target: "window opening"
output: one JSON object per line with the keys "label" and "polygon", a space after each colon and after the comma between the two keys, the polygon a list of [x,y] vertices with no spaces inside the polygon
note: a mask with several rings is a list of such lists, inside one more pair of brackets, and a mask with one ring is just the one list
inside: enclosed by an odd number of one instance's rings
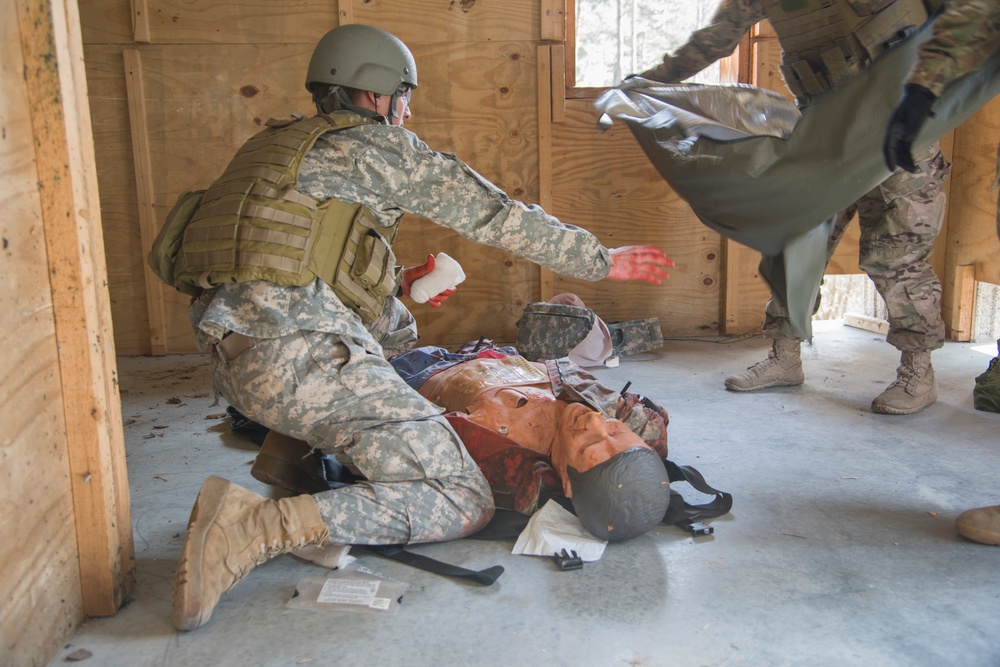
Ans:
{"label": "window opening", "polygon": [[[575,0],[575,86],[604,88],[616,86],[628,75],[637,74],[658,64],[665,53],[672,53],[686,42],[694,31],[707,26],[719,5],[719,0],[580,0]],[[688,80],[693,82],[716,83],[720,80],[720,64],[717,62]]]}

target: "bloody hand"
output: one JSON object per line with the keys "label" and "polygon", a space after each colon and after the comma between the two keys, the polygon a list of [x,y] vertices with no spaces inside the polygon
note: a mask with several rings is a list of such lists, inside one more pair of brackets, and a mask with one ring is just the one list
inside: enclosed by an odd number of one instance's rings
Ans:
{"label": "bloody hand", "polygon": [[673,261],[668,258],[660,249],[652,246],[627,246],[608,250],[614,263],[606,278],[607,280],[620,281],[638,280],[657,285],[670,277],[665,268],[675,266]]}

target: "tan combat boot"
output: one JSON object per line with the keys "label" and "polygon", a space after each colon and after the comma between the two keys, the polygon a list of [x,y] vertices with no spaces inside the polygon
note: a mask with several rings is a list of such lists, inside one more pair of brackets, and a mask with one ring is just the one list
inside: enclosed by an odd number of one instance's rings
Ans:
{"label": "tan combat boot", "polygon": [[956,519],[956,526],[960,535],[968,539],[985,544],[1000,545],[1000,505],[971,509],[964,512]]}
{"label": "tan combat boot", "polygon": [[303,546],[326,543],[330,532],[321,517],[315,499],[308,495],[271,500],[215,476],[206,479],[194,504],[176,576],[173,600],[173,622],[179,630],[193,630],[208,621],[221,595],[232,588],[254,567],[276,556]]}
{"label": "tan combat boot", "polygon": [[331,489],[324,475],[323,464],[317,454],[307,442],[270,430],[264,440],[250,472],[252,476],[259,481],[282,488],[296,494],[312,494]]}
{"label": "tan combat boot", "polygon": [[725,385],[728,390],[742,392],[759,390],[771,387],[801,385],[804,381],[800,352],[801,346],[800,341],[792,338],[775,338],[767,358],[751,366],[744,372],[725,378]]}
{"label": "tan combat boot", "polygon": [[885,414],[911,414],[919,411],[936,401],[937,395],[933,369],[931,365],[931,355],[929,351],[918,352],[904,351],[901,355],[901,363],[897,370],[897,378],[884,392],[874,399],[871,405],[873,412]]}

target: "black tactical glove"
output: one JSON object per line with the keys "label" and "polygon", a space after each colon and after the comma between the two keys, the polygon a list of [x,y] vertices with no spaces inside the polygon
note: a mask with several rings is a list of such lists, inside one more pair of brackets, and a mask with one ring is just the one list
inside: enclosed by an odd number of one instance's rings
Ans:
{"label": "black tactical glove", "polygon": [[883,148],[884,158],[887,166],[893,171],[898,167],[912,173],[917,170],[912,157],[912,143],[928,118],[934,116],[931,108],[937,98],[930,90],[918,84],[909,83],[905,85],[903,97],[895,109],[888,123]]}

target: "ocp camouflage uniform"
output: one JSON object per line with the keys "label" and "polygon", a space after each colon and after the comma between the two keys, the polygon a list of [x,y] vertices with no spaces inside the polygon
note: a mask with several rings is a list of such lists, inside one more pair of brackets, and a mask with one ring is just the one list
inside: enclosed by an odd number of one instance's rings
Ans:
{"label": "ocp camouflage uniform", "polygon": [[[861,232],[858,264],[872,279],[886,303],[890,326],[887,341],[902,351],[929,351],[943,346],[945,332],[940,310],[941,286],[929,262],[935,240],[943,223],[945,204],[943,182],[951,169],[936,143],[915,158],[917,173],[897,170],[886,180],[839,215],[828,246],[828,262],[852,216],[857,211]],[[715,14],[710,25],[694,33],[686,44],[672,54],[665,55],[662,64],[642,74],[645,78],[667,82],[684,80],[717,60],[730,54],[753,25],[781,10],[783,0],[725,0]],[[764,334],[771,338],[796,338],[786,307],[773,293],[765,311]],[[774,27],[783,50],[783,63],[790,64],[782,29],[788,24],[775,22]],[[810,98],[799,95],[799,104],[807,104]],[[862,0],[850,0],[852,5],[866,5]],[[805,7],[809,0],[802,0],[797,5]],[[824,8],[814,1],[816,11]]]}
{"label": "ocp camouflage uniform", "polygon": [[[454,539],[475,531],[492,517],[493,503],[488,484],[437,406],[423,398],[403,382],[383,356],[385,351],[401,352],[416,339],[412,316],[396,298],[389,298],[381,316],[366,328],[359,317],[339,301],[330,286],[319,280],[305,287],[288,287],[260,281],[226,284],[206,292],[192,304],[189,314],[201,346],[217,344],[229,331],[253,338],[253,346],[229,362],[213,354],[215,388],[243,414],[280,433],[301,439],[333,456],[367,481],[314,496],[334,542],[348,544],[412,543]],[[323,136],[304,158],[297,189],[322,201],[332,198],[367,205],[381,224],[389,226],[405,212],[426,217],[475,241],[504,249],[564,275],[589,280],[602,279],[611,268],[610,255],[591,233],[556,220],[537,207],[515,202],[452,155],[432,151],[411,132],[401,127],[380,124],[359,126]]]}
{"label": "ocp camouflage uniform", "polygon": [[920,47],[918,61],[908,78],[907,82],[922,85],[936,95],[940,96],[946,84],[978,68],[983,62],[1000,48],[1000,4],[995,0],[954,0],[947,3],[944,12],[935,20],[932,37]]}
{"label": "ocp camouflage uniform", "polygon": [[[995,0],[956,0],[947,4],[943,13],[935,21],[932,36],[920,47],[918,60],[906,82],[922,85],[938,97],[949,82],[979,68],[985,60],[1000,50],[1000,3]],[[995,186],[1000,183],[1000,150],[998,150]],[[1000,237],[1000,217],[997,218],[997,232]]]}

